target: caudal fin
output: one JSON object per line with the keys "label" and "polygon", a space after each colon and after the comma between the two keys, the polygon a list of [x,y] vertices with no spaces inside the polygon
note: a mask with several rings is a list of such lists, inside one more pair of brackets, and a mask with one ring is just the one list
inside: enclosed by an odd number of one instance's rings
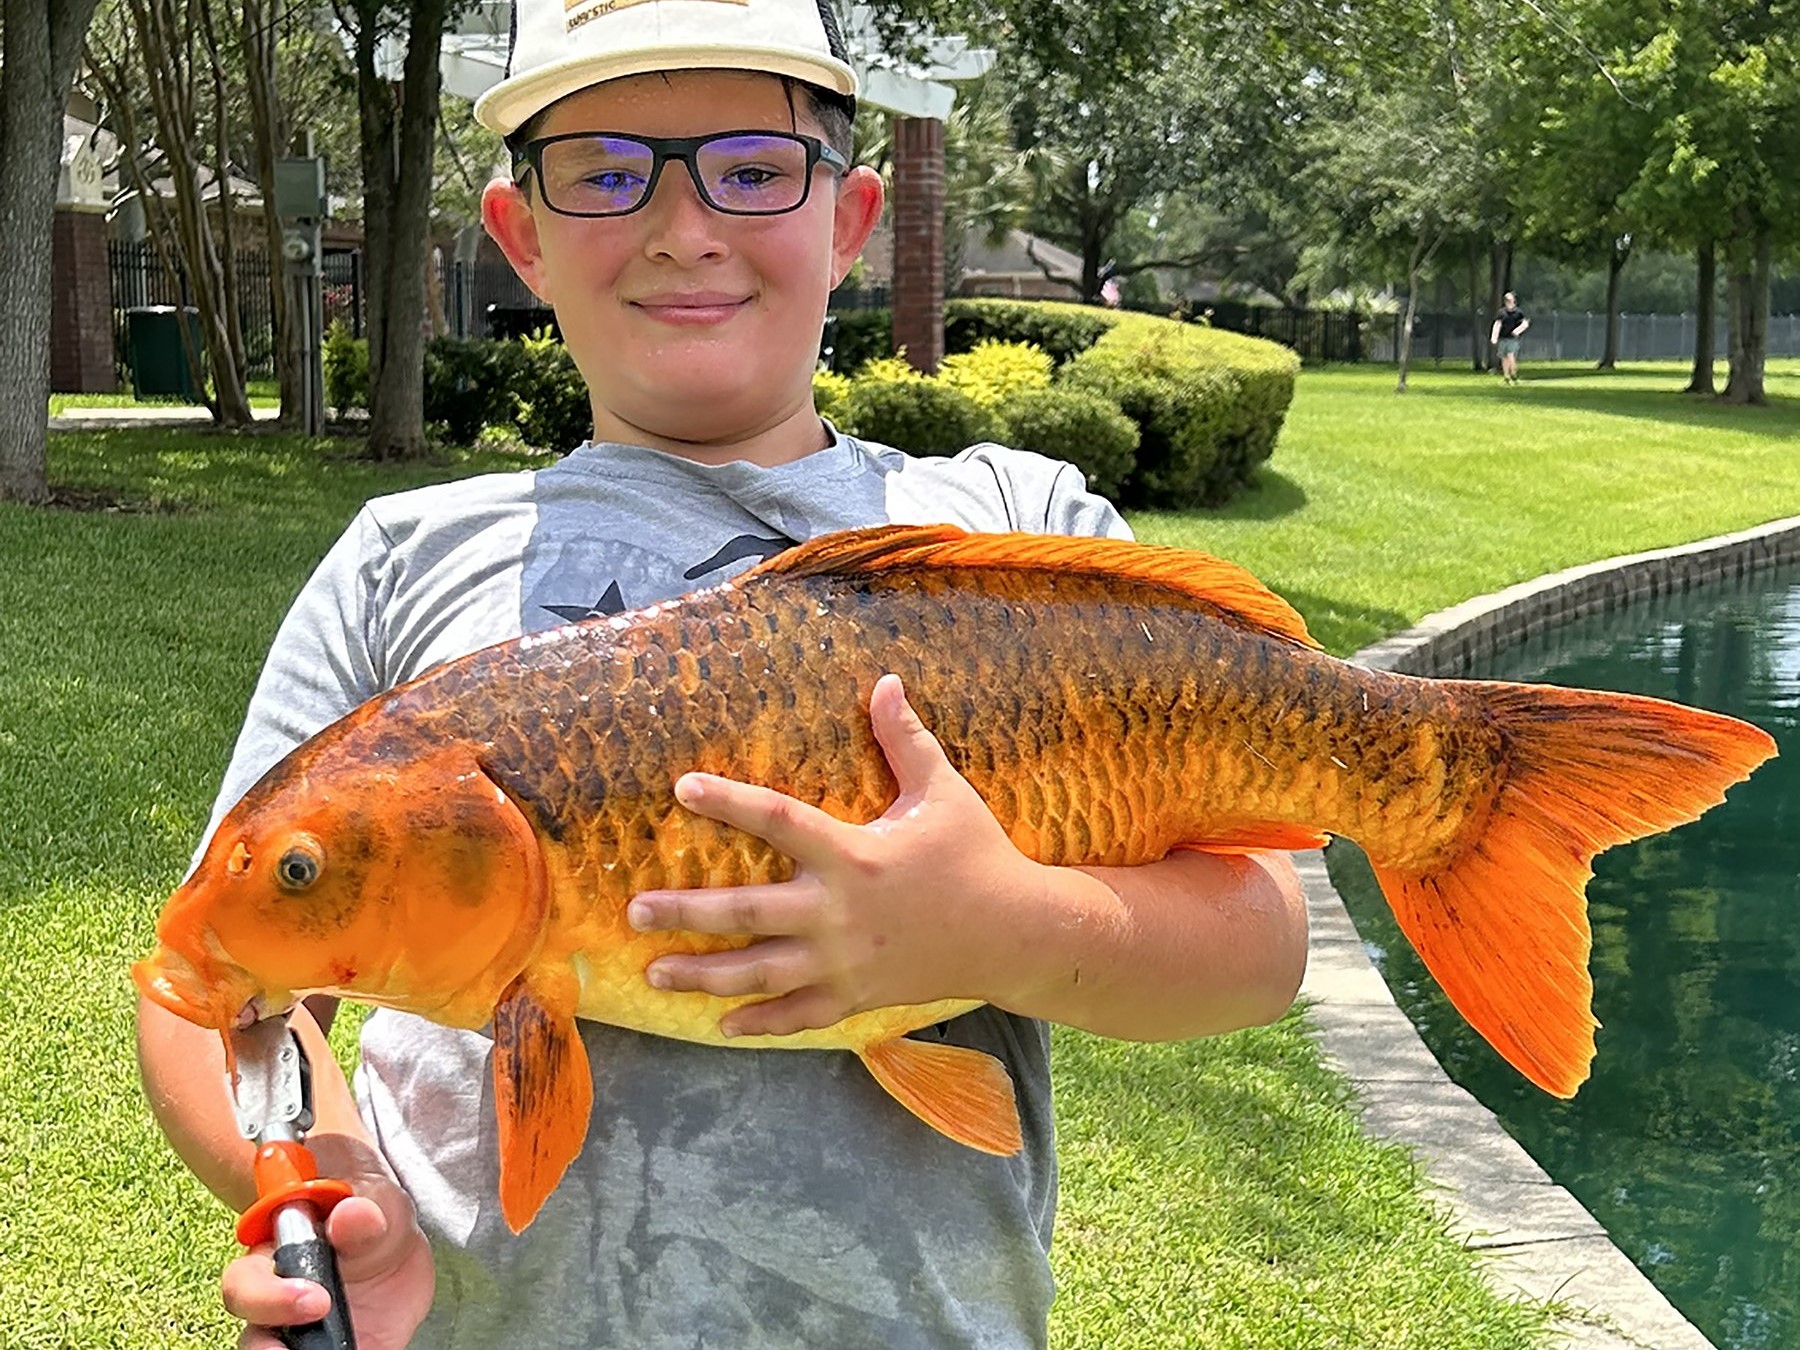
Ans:
{"label": "caudal fin", "polygon": [[1505,737],[1504,778],[1484,827],[1446,867],[1420,876],[1375,864],[1375,874],[1402,928],[1458,1011],[1515,1067],[1539,1087],[1566,1099],[1585,1081],[1594,1052],[1589,930],[1584,893],[1593,858],[1604,849],[1694,820],[1776,751],[1768,733],[1735,719],[1641,696],[1471,681],[1457,686],[1480,699]]}

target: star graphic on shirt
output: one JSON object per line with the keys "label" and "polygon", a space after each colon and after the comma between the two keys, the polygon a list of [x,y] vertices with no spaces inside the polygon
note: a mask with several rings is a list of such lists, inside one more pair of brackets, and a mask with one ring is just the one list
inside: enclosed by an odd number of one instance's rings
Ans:
{"label": "star graphic on shirt", "polygon": [[615,580],[610,585],[600,599],[590,606],[572,605],[542,605],[545,610],[568,622],[577,623],[590,619],[615,615],[621,613],[627,608],[619,583]]}
{"label": "star graphic on shirt", "polygon": [[[776,556],[797,544],[795,540],[782,536],[763,537],[744,533],[731,540],[704,561],[688,569],[683,575],[686,580],[693,581],[747,558],[765,559]],[[620,614],[628,608],[618,581],[614,580],[598,601],[591,605],[542,605],[544,610],[569,623],[577,623],[592,619]]]}

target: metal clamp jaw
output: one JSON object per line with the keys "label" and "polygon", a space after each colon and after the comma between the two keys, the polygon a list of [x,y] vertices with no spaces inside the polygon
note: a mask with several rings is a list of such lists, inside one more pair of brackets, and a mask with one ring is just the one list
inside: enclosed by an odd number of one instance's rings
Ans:
{"label": "metal clamp jaw", "polygon": [[348,1183],[319,1177],[315,1161],[302,1140],[314,1124],[311,1066],[303,1047],[284,1019],[278,1016],[231,1034],[235,1061],[232,1094],[240,1134],[259,1145],[254,1165],[258,1199],[238,1220],[237,1239],[247,1247],[275,1239],[279,1211],[297,1202],[305,1202],[321,1225],[333,1207],[352,1193]]}

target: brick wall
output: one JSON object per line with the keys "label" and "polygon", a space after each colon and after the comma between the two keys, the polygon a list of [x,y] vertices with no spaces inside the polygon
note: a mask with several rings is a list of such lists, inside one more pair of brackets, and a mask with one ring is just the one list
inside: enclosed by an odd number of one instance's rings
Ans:
{"label": "brick wall", "polygon": [[945,284],[943,255],[944,169],[943,123],[932,119],[896,118],[894,122],[894,261],[892,287],[893,335],[896,348],[905,347],[909,362],[922,372],[933,373],[944,355],[943,309]]}
{"label": "brick wall", "polygon": [[101,213],[58,209],[54,220],[52,250],[52,303],[50,328],[51,390],[60,393],[113,392],[117,387],[114,354],[112,305],[105,217]]}

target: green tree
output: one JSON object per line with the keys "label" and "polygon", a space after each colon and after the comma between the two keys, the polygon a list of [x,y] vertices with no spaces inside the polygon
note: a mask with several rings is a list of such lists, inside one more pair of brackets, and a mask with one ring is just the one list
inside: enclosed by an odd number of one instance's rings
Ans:
{"label": "green tree", "polygon": [[1621,84],[1651,110],[1647,152],[1629,199],[1664,239],[1696,248],[1703,272],[1709,252],[1714,250],[1727,275],[1730,371],[1724,397],[1727,402],[1763,403],[1772,264],[1777,250],[1800,244],[1800,141],[1792,130],[1800,121],[1800,54],[1794,33],[1800,10],[1792,2],[1764,4],[1754,0],[1722,0],[1705,6],[1660,6],[1643,17],[1621,75]]}
{"label": "green tree", "polygon": [[0,8],[0,170],[5,174],[6,190],[0,194],[0,500],[44,501],[49,496],[45,467],[50,366],[46,335],[50,321],[52,232],[61,155],[64,108],[96,0],[6,0]]}
{"label": "green tree", "polygon": [[[211,0],[121,0],[103,15],[86,47],[88,65],[105,94],[109,119],[122,140],[127,176],[137,194],[161,266],[168,275],[184,274],[197,316],[201,350],[185,350],[198,386],[203,354],[212,387],[207,401],[217,424],[234,428],[252,424],[246,388],[248,359],[239,300],[237,213],[231,185],[237,166],[231,153],[235,121],[221,29],[229,30]],[[159,190],[164,173],[170,190],[167,200]],[[189,332],[185,324],[179,329],[185,349]]]}
{"label": "green tree", "polygon": [[[425,283],[441,89],[439,50],[454,0],[407,0],[401,5],[382,0],[334,0],[341,24],[352,34],[358,92],[370,366],[369,453],[380,460],[418,458],[425,452],[423,397]],[[390,82],[376,60],[384,40],[405,41],[401,80]]]}

